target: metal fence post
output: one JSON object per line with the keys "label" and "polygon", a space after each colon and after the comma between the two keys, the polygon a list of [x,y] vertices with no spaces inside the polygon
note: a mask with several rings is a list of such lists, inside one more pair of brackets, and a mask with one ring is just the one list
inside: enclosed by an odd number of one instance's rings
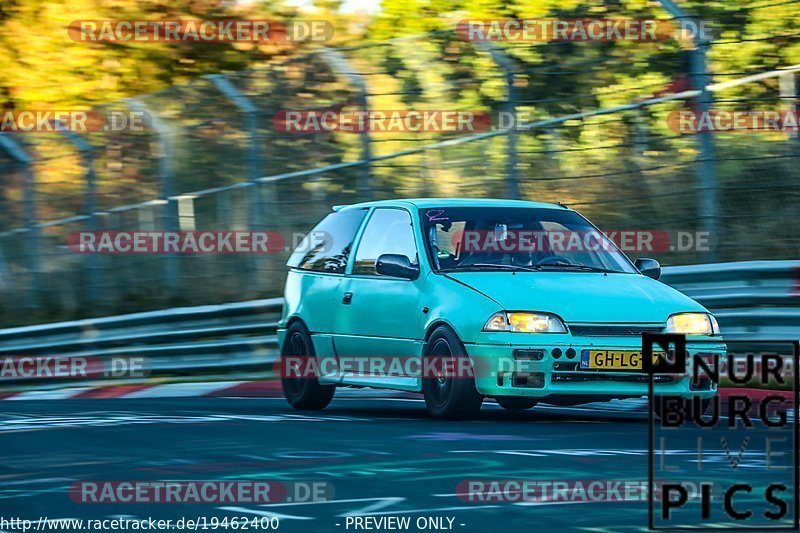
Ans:
{"label": "metal fence post", "polygon": [[[365,111],[370,110],[368,99],[368,90],[363,78],[349,63],[345,57],[340,51],[333,49],[322,49],[319,54],[323,59],[335,72],[348,80],[357,91],[357,105]],[[360,134],[362,149],[361,159],[365,162],[364,169],[358,185],[359,197],[366,199],[373,199],[374,193],[371,172],[372,155],[371,150],[371,138],[368,126]]]}
{"label": "metal fence post", "polygon": [[[780,96],[781,102],[780,107],[785,111],[793,113],[797,113],[800,106],[800,81],[797,76],[796,72],[787,72],[780,75],[779,80]],[[796,131],[791,131],[787,134],[795,140],[800,139],[800,134]]]}
{"label": "metal fence post", "polygon": [[632,152],[631,154],[632,168],[637,172],[639,181],[638,185],[642,195],[642,201],[649,207],[641,213],[647,212],[654,215],[658,210],[657,206],[653,205],[653,198],[657,198],[660,192],[653,184],[644,170],[647,166],[648,158],[647,154],[650,142],[650,130],[648,122],[641,109],[638,108],[632,112],[631,128],[632,144]]}
{"label": "metal fence post", "polygon": [[258,128],[259,109],[223,75],[215,74],[207,77],[223,95],[227,97],[244,115],[244,123],[249,139],[249,143],[247,155],[248,173],[248,181],[253,183],[250,195],[250,205],[249,222],[251,229],[262,229],[263,219],[263,211],[257,183],[261,175],[261,165]]}
{"label": "metal fence post", "polygon": [[561,137],[559,129],[555,127],[545,129],[545,137],[544,141],[545,151],[545,156],[552,164],[553,169],[560,175],[562,171],[561,166],[562,161],[560,155],[562,148]]}
{"label": "metal fence post", "polygon": [[[139,99],[134,98],[125,100],[126,104],[133,110],[142,114],[144,125],[156,132],[159,141],[158,170],[161,186],[161,198],[165,203],[162,212],[162,222],[161,226],[163,231],[172,232],[177,230],[179,217],[177,200],[174,196],[174,176],[172,167],[173,151],[171,139],[172,131],[170,127],[156,115]],[[164,254],[163,259],[163,280],[165,288],[169,296],[174,296],[177,292],[179,276],[179,268],[178,257],[174,254]]]}
{"label": "metal fence post", "polygon": [[[713,131],[703,131],[697,134],[700,156],[698,160],[699,196],[698,215],[701,220],[701,229],[719,242],[724,242],[718,223],[718,206],[713,137]],[[713,98],[708,88],[710,81],[710,75],[707,64],[707,52],[709,43],[705,36],[695,35],[694,40],[695,47],[690,53],[690,75],[694,89],[700,92],[697,98],[698,104],[698,110],[702,116],[707,116],[713,103]],[[676,19],[693,20],[672,0],[660,0],[665,9]],[[715,248],[705,253],[704,260],[712,262],[717,261],[717,253]],[[694,24],[694,28],[702,28],[700,24]]]}
{"label": "metal fence post", "polygon": [[[84,206],[87,218],[86,225],[86,231],[93,232],[97,230],[96,209],[96,179],[93,148],[85,139],[65,128],[59,131],[74,145],[81,155],[86,171],[85,177]],[[87,266],[87,305],[96,306],[100,300],[100,277],[102,273],[99,264],[99,257],[95,254],[89,253],[86,258]]]}
{"label": "metal fence post", "polygon": [[25,244],[26,265],[28,272],[26,291],[28,295],[23,304],[28,309],[38,309],[41,305],[40,255],[38,222],[35,175],[32,168],[32,160],[29,154],[15,141],[5,133],[0,133],[0,146],[14,161],[23,166],[24,207],[26,228],[28,235]]}
{"label": "metal fence post", "polygon": [[[256,231],[263,230],[263,208],[260,189],[258,180],[261,176],[260,153],[258,127],[259,109],[223,75],[217,74],[206,76],[223,95],[229,99],[244,115],[244,122],[249,138],[249,144],[247,153],[248,175],[248,180],[252,184],[249,188],[249,204],[248,223],[251,230]],[[258,287],[260,279],[259,272],[260,261],[258,255],[251,255],[248,262],[252,272],[253,286]]]}
{"label": "metal fence post", "polygon": [[514,199],[520,199],[520,191],[517,164],[518,160],[517,153],[517,139],[516,90],[514,84],[515,67],[513,61],[494,43],[479,41],[478,45],[489,53],[495,64],[502,69],[507,91],[507,99],[503,110],[512,117],[512,125],[506,135],[506,154],[507,160],[505,189],[508,197]]}
{"label": "metal fence post", "polygon": [[[703,231],[707,232],[711,237],[722,244],[723,240],[718,222],[718,205],[716,175],[716,166],[713,137],[713,131],[703,131],[699,135],[700,158],[699,162],[700,182],[700,206]],[[707,89],[708,79],[706,53],[707,43],[699,43],[697,49],[692,54],[692,71],[693,85],[700,90],[699,103],[699,112],[704,116],[708,114],[713,101],[711,94]],[[717,260],[716,249],[710,249],[706,254],[705,260],[713,263]]]}

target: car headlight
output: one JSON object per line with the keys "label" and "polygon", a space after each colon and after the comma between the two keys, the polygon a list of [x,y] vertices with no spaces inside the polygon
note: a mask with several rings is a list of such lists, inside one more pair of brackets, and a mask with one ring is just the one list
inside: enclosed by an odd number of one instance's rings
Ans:
{"label": "car headlight", "polygon": [[705,313],[681,313],[670,316],[667,321],[666,333],[672,333],[690,335],[715,335],[719,334],[719,327],[717,321],[712,315]]}
{"label": "car headlight", "polygon": [[483,331],[503,331],[537,333],[566,333],[567,331],[565,324],[558,316],[545,313],[519,312],[499,312],[494,314],[489,318],[484,326]]}

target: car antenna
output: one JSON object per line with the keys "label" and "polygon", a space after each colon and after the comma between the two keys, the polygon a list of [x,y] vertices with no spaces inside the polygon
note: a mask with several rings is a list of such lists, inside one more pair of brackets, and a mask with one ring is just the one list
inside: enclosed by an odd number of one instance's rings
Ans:
{"label": "car antenna", "polygon": [[557,204],[558,205],[563,208],[568,209],[568,206],[563,203],[560,201],[558,201]]}

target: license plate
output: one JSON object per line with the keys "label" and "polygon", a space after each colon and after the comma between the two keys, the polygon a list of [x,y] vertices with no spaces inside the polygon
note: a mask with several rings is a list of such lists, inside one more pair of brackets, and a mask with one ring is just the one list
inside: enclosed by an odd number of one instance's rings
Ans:
{"label": "license plate", "polygon": [[[629,371],[639,371],[643,369],[642,356],[641,351],[609,350],[583,350],[581,356],[581,369],[587,369]],[[657,362],[658,358],[663,357],[663,353],[653,352],[653,362]]]}

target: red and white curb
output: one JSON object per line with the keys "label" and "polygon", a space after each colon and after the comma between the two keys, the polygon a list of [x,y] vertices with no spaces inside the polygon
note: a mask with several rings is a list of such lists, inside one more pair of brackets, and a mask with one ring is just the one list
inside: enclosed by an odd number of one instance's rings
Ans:
{"label": "red and white curb", "polygon": [[47,400],[129,398],[133,399],[150,398],[191,397],[216,397],[220,396],[243,397],[277,397],[281,395],[280,383],[273,381],[220,381],[218,382],[197,382],[154,384],[140,384],[118,385],[91,387],[77,387],[49,390],[38,390],[9,393],[0,393],[1,400]]}
{"label": "red and white curb", "polygon": [[[283,397],[280,381],[232,381],[118,385],[91,387],[76,387],[48,390],[38,390],[15,392],[0,392],[0,400],[55,400],[78,399],[135,399],[158,398],[197,397],[266,398]],[[362,397],[369,396],[396,397],[406,394],[400,392],[372,389],[342,389],[337,390],[337,396],[355,396]]]}

